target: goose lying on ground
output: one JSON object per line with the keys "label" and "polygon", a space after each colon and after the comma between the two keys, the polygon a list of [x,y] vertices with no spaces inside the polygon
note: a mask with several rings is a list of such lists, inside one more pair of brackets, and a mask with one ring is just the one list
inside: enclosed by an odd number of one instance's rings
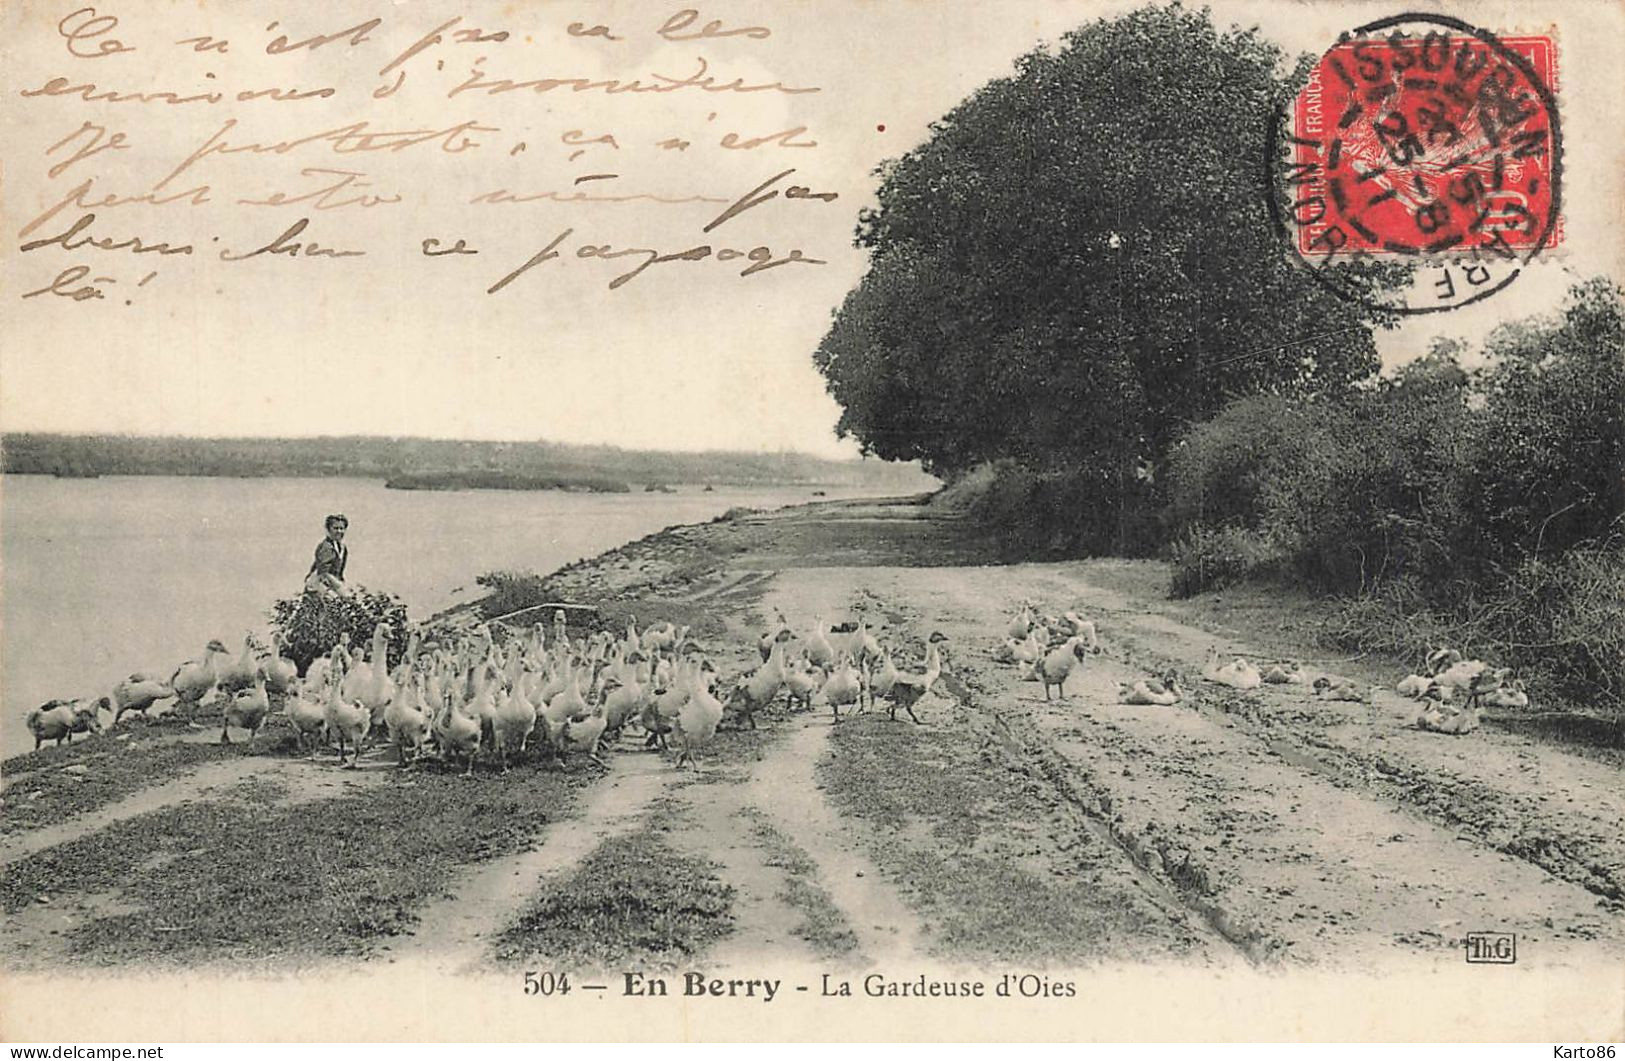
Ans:
{"label": "goose lying on ground", "polygon": [[1502,686],[1484,694],[1479,701],[1483,706],[1504,709],[1523,709],[1529,706],[1530,700],[1521,680],[1513,680]]}
{"label": "goose lying on ground", "polygon": [[1415,674],[1411,674],[1400,681],[1396,686],[1396,690],[1401,694],[1413,699],[1421,699],[1433,683],[1432,677]]}
{"label": "goose lying on ground", "polygon": [[1274,663],[1263,670],[1261,677],[1263,682],[1269,684],[1308,684],[1309,680],[1307,675],[1296,661],[1292,661],[1285,663]]}
{"label": "goose lying on ground", "polygon": [[1159,679],[1142,679],[1131,684],[1118,682],[1119,702],[1124,704],[1169,706],[1182,702],[1183,692],[1174,674],[1170,673]]}
{"label": "goose lying on ground", "polygon": [[1313,685],[1317,698],[1322,700],[1366,703],[1370,703],[1370,693],[1368,688],[1361,686],[1350,680],[1322,677],[1315,680]]}
{"label": "goose lying on ground", "polygon": [[1211,646],[1203,673],[1204,679],[1240,690],[1248,690],[1257,689],[1262,683],[1262,676],[1257,668],[1243,658],[1237,657],[1229,663],[1220,665],[1217,646]]}
{"label": "goose lying on ground", "polygon": [[1046,649],[1046,644],[1040,637],[1038,631],[1034,629],[1021,639],[1007,639],[995,650],[994,657],[997,662],[1016,662],[1032,665],[1042,659]]}
{"label": "goose lying on ground", "polygon": [[1480,723],[1480,710],[1476,707],[1458,707],[1438,699],[1438,690],[1431,690],[1415,720],[1415,726],[1426,731],[1457,735],[1465,734],[1477,729]]}

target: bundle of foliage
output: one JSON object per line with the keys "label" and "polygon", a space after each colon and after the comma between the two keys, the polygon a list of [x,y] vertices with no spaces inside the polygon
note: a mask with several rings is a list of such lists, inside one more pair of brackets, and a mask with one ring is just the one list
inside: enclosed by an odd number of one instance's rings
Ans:
{"label": "bundle of foliage", "polygon": [[[984,462],[1007,460],[1043,480],[1059,500],[1052,511],[1027,513],[1066,535],[1081,520],[1098,520],[1102,530],[1076,536],[1108,548],[1132,519],[1119,511],[1139,503],[1174,439],[1239,395],[1339,391],[1376,370],[1372,312],[1331,295],[1287,258],[1273,232],[1258,175],[1271,108],[1290,91],[1277,49],[1249,30],[1218,31],[1207,17],[1174,4],[1091,23],[1020,59],[1014,76],[989,82],[934,125],[928,142],[880,169],[879,206],[861,217],[857,242],[871,251],[871,269],[842,305],[814,357],[843,413],[837,429],[886,459],[919,459],[934,473],[951,479]],[[1374,283],[1393,272],[1359,264]]]}
{"label": "bundle of foliage", "polygon": [[270,612],[271,625],[282,637],[285,654],[294,661],[301,676],[318,656],[324,655],[341,643],[352,651],[368,644],[379,622],[387,622],[391,631],[388,643],[388,666],[395,667],[404,655],[408,640],[406,607],[393,595],[352,585],[352,596],[344,597],[323,593],[303,593],[295,597],[276,600]]}
{"label": "bundle of foliage", "polygon": [[[1005,559],[1059,558],[1086,553],[1111,552],[1120,555],[1152,554],[1160,537],[1160,522],[1152,484],[1137,475],[1127,482],[1104,482],[1103,477],[1086,471],[1040,470],[1007,459],[979,465],[932,498],[932,506],[964,518],[967,525],[982,530],[991,540],[987,543]],[[1101,503],[1102,496],[1124,499],[1124,504]]]}
{"label": "bundle of foliage", "polygon": [[1402,576],[1449,577],[1454,563],[1449,541],[1458,532],[1456,482],[1468,412],[1462,374],[1423,369],[1343,398],[1297,401],[1275,395],[1242,399],[1193,431],[1174,452],[1168,471],[1168,509],[1182,593],[1261,573],[1291,575],[1327,590],[1356,590]]}

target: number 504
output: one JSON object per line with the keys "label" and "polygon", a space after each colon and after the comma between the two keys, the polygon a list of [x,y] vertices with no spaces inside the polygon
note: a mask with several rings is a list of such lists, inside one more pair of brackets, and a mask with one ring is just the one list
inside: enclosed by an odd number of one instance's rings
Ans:
{"label": "number 504", "polygon": [[567,995],[570,991],[568,975],[563,973],[527,971],[524,975],[524,994],[531,996]]}

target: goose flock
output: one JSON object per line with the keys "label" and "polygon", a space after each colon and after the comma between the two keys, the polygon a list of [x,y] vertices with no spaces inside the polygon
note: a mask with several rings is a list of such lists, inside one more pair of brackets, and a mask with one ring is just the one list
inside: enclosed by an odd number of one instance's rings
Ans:
{"label": "goose flock", "polygon": [[1024,604],[1019,614],[1009,622],[1005,638],[993,652],[995,661],[1017,663],[1022,681],[1040,681],[1046,700],[1050,699],[1050,688],[1055,687],[1057,697],[1065,698],[1065,682],[1075,671],[1079,671],[1090,654],[1100,653],[1098,634],[1094,621],[1085,619],[1075,611],[1067,611],[1059,616],[1041,616],[1028,604]]}
{"label": "goose flock", "polygon": [[302,679],[276,638],[267,652],[249,634],[239,655],[216,639],[165,679],[149,673],[132,674],[99,700],[54,701],[28,713],[37,748],[46,740],[69,741],[77,733],[101,731],[100,712],[111,710],[115,727],[126,713],[143,716],[158,702],[173,699],[177,715],[192,721],[204,704],[221,709],[221,743],[231,743],[232,730],[246,731],[250,746],[273,713],[283,714],[301,750],[315,757],[336,750],[338,763],[354,769],[365,747],[386,742],[402,766],[427,758],[456,763],[469,775],[480,758],[506,771],[511,763],[543,756],[564,765],[581,758],[603,765],[600,753],[635,731],[648,749],[677,751],[676,766],[694,764],[730,714],[740,726],[757,727],[757,716],[781,702],[792,712],[825,703],[838,723],[843,710],[864,712],[884,702],[892,721],[900,710],[920,725],[916,708],[943,676],[940,632],[928,639],[922,670],[908,670],[863,618],[832,627],[823,617],[799,632],[777,611],[774,624],[758,640],[760,663],[728,684],[685,627],[663,622],[640,629],[632,618],[622,634],[604,630],[571,638],[561,609],[548,630],[542,622],[525,631],[480,623],[466,631],[426,641],[421,630],[409,630],[404,651],[391,661],[394,631],[380,622],[366,645],[355,651],[342,642],[311,663]]}
{"label": "goose flock", "polygon": [[[275,637],[268,652],[249,634],[237,655],[216,639],[166,678],[150,673],[132,673],[106,697],[51,701],[28,712],[26,723],[39,746],[101,731],[104,710],[116,727],[126,714],[146,715],[160,701],[173,699],[177,715],[192,720],[206,699],[221,710],[221,743],[230,743],[232,730],[246,731],[250,744],[273,713],[281,710],[303,751],[336,749],[339,762],[354,768],[367,744],[387,740],[402,765],[430,756],[472,769],[480,757],[506,770],[511,761],[542,755],[564,764],[579,756],[601,764],[600,752],[634,728],[651,750],[678,746],[677,766],[695,762],[728,715],[754,730],[757,716],[781,701],[790,712],[827,704],[834,720],[883,705],[894,722],[900,711],[919,725],[916,707],[944,678],[943,633],[930,634],[919,670],[908,669],[865,617],[832,626],[824,616],[799,631],[776,609],[773,623],[756,641],[761,663],[727,684],[686,628],[664,621],[640,630],[632,619],[622,635],[604,630],[570,639],[562,610],[554,612],[551,635],[540,622],[526,632],[482,624],[439,641],[424,641],[419,630],[409,632],[404,653],[390,665],[391,629],[380,623],[363,652],[339,644],[310,664],[303,679]],[[1479,728],[1483,708],[1527,708],[1530,698],[1511,671],[1442,648],[1428,653],[1424,674],[1407,675],[1396,690],[1421,703],[1413,725],[1426,731],[1460,735]],[[1046,616],[1025,603],[993,650],[995,661],[1017,664],[1021,679],[1041,682],[1046,700],[1065,697],[1066,681],[1102,649],[1097,625],[1074,610]],[[1240,655],[1223,662],[1215,645],[1201,671],[1202,680],[1246,692],[1267,685],[1303,687],[1318,700],[1370,703],[1375,689],[1327,674],[1312,678],[1296,660],[1255,663]],[[1173,707],[1188,697],[1177,671],[1116,683],[1119,703]]]}
{"label": "goose flock", "polygon": [[[1460,736],[1480,728],[1482,708],[1527,708],[1529,701],[1521,682],[1511,678],[1510,668],[1496,668],[1480,660],[1463,660],[1461,654],[1450,648],[1432,651],[1427,658],[1426,675],[1409,675],[1396,684],[1396,691],[1423,704],[1411,722],[1417,729]],[[1308,685],[1316,699],[1371,704],[1377,688],[1327,674],[1311,680],[1297,662],[1271,663],[1263,670],[1240,656],[1221,665],[1216,648],[1212,648],[1203,671],[1204,680],[1243,690],[1255,689],[1264,684]],[[1454,700],[1459,694],[1463,699],[1459,705]]]}
{"label": "goose flock", "polygon": [[1529,707],[1529,698],[1521,680],[1513,678],[1511,668],[1498,668],[1480,660],[1465,660],[1455,649],[1441,648],[1430,652],[1426,659],[1426,675],[1410,674],[1395,686],[1402,695],[1421,701],[1421,709],[1416,719],[1416,726],[1429,731],[1453,734],[1468,733],[1480,726],[1482,708],[1523,709]]}
{"label": "goose flock", "polygon": [[[1397,684],[1397,692],[1422,702],[1412,725],[1425,731],[1461,735],[1479,728],[1483,708],[1525,709],[1530,701],[1521,681],[1512,678],[1510,668],[1497,668],[1479,660],[1465,660],[1453,649],[1437,649],[1428,654],[1425,675],[1411,674]],[[1052,685],[1064,697],[1064,682],[1091,654],[1100,652],[1098,627],[1072,610],[1057,616],[1041,616],[1029,602],[1010,621],[1004,637],[992,653],[995,661],[1018,664],[1021,680],[1042,681],[1047,701]],[[1371,704],[1376,688],[1330,675],[1310,676],[1298,661],[1284,660],[1254,663],[1241,655],[1222,661],[1217,646],[1211,646],[1200,675],[1204,681],[1242,691],[1256,690],[1266,685],[1303,687],[1317,700]],[[1161,674],[1117,684],[1118,702],[1131,705],[1170,706],[1184,702],[1186,694],[1177,671],[1169,670]]]}
{"label": "goose flock", "polygon": [[811,709],[816,696],[830,707],[835,721],[839,723],[841,707],[864,712],[885,700],[889,719],[896,720],[898,710],[903,710],[915,724],[922,724],[913,708],[936,688],[945,671],[940,645],[948,639],[938,631],[928,637],[921,671],[901,669],[891,646],[882,642],[865,617],[833,627],[820,616],[806,633],[797,633],[781,612],[775,611],[775,623],[757,642],[762,665],[735,686],[730,700],[753,726],[754,713],[777,696],[776,689],[783,688],[792,702]]}

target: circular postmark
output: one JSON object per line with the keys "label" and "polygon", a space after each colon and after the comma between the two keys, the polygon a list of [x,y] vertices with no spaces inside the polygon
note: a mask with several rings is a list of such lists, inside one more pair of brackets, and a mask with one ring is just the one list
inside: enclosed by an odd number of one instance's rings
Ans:
{"label": "circular postmark", "polygon": [[[1478,302],[1506,288],[1532,259],[1561,238],[1562,139],[1555,97],[1555,48],[1549,36],[1499,37],[1451,17],[1407,13],[1373,22],[1342,35],[1315,65],[1299,95],[1272,117],[1267,143],[1268,203],[1279,234],[1299,263],[1338,295],[1389,313],[1416,314],[1445,311]],[[1404,284],[1379,265],[1411,266]]]}

